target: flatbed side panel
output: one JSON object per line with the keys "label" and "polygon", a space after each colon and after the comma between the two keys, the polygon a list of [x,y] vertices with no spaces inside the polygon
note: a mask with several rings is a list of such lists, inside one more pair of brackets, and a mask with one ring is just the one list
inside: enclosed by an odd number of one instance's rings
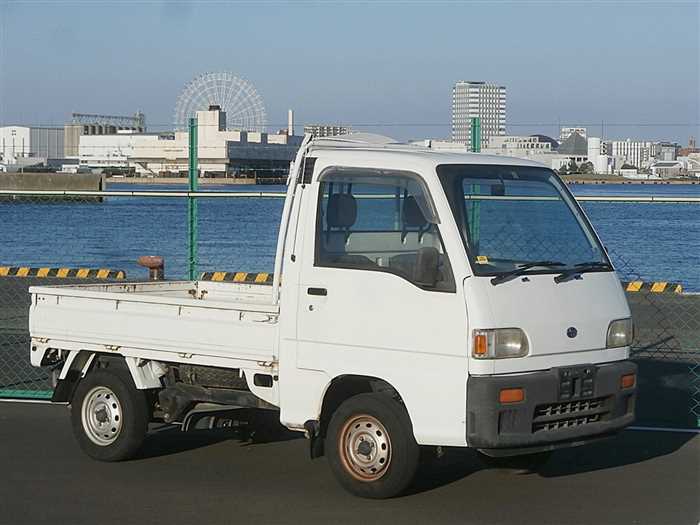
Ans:
{"label": "flatbed side panel", "polygon": [[30,311],[30,332],[33,337],[63,340],[95,345],[149,349],[170,352],[237,358],[258,361],[273,361],[275,344],[277,337],[277,315],[272,313],[238,310],[227,308],[218,308],[211,305],[200,306],[193,300],[181,305],[147,301],[133,301],[128,297],[113,299],[96,294],[92,297],[81,297],[35,293]]}
{"label": "flatbed side panel", "polygon": [[[84,342],[79,342],[56,339],[52,339],[50,343],[33,343],[38,349],[38,353],[42,354],[49,346],[77,353],[82,351],[115,355],[140,359],[167,362],[235,369],[240,369],[247,374],[254,373],[270,374],[276,371],[275,365],[268,362],[240,358],[234,355],[223,357],[182,353],[151,349],[123,347],[116,347],[112,350],[106,349],[104,345]],[[33,366],[39,366],[38,362]]]}
{"label": "flatbed side panel", "polygon": [[186,290],[195,286],[197,281],[147,281],[143,282],[98,283],[80,284],[73,284],[45,286],[33,286],[29,288],[30,293],[82,294],[82,292],[121,293],[158,293],[176,290]]}
{"label": "flatbed side panel", "polygon": [[190,281],[139,283],[77,285],[57,286],[35,286],[28,289],[33,294],[66,297],[96,298],[114,300],[158,304],[165,304],[206,308],[235,309],[274,313],[279,312],[279,306],[273,305],[269,288],[257,285],[233,283],[215,283]]}

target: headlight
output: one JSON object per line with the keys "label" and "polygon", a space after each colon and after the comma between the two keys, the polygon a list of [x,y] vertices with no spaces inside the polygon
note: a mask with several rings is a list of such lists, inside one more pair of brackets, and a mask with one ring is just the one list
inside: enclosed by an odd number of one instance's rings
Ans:
{"label": "headlight", "polygon": [[473,346],[472,353],[473,357],[480,359],[495,359],[521,357],[526,355],[529,349],[527,338],[523,330],[516,328],[502,328],[500,329],[482,329],[474,330],[473,335]]}
{"label": "headlight", "polygon": [[614,348],[628,346],[631,344],[633,336],[633,326],[631,318],[624,318],[626,319],[613,320],[609,325],[607,333],[606,344],[606,348]]}

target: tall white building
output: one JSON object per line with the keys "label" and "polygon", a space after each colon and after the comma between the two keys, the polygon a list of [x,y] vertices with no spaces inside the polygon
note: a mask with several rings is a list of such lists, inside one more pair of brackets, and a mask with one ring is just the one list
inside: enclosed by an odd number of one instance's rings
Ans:
{"label": "tall white building", "polygon": [[459,81],[453,86],[452,95],[452,141],[464,143],[471,149],[471,119],[475,117],[480,118],[481,136],[481,148],[488,147],[490,137],[506,135],[506,86],[500,86],[480,81]]}

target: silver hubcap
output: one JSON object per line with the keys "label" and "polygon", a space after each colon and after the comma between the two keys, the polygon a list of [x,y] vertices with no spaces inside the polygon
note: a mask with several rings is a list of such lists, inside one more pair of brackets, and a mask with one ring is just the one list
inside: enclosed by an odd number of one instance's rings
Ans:
{"label": "silver hubcap", "polygon": [[88,392],[82,404],[81,414],[84,431],[91,441],[100,446],[107,446],[113,443],[119,436],[123,422],[121,405],[116,395],[108,387],[98,386]]}
{"label": "silver hubcap", "polygon": [[356,478],[363,481],[375,481],[385,474],[391,459],[391,444],[389,436],[384,426],[374,417],[367,415],[358,415],[348,420],[344,426],[340,435],[339,447],[341,458],[346,469]]}

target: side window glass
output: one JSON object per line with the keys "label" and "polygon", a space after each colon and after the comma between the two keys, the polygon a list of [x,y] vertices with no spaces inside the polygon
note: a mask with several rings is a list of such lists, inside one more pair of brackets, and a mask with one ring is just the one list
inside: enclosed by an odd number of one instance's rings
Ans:
{"label": "side window glass", "polygon": [[343,173],[324,176],[320,188],[315,265],[320,266],[390,272],[398,275],[427,290],[454,291],[455,287],[449,263],[429,200],[422,186],[413,178],[383,174],[373,177]]}

